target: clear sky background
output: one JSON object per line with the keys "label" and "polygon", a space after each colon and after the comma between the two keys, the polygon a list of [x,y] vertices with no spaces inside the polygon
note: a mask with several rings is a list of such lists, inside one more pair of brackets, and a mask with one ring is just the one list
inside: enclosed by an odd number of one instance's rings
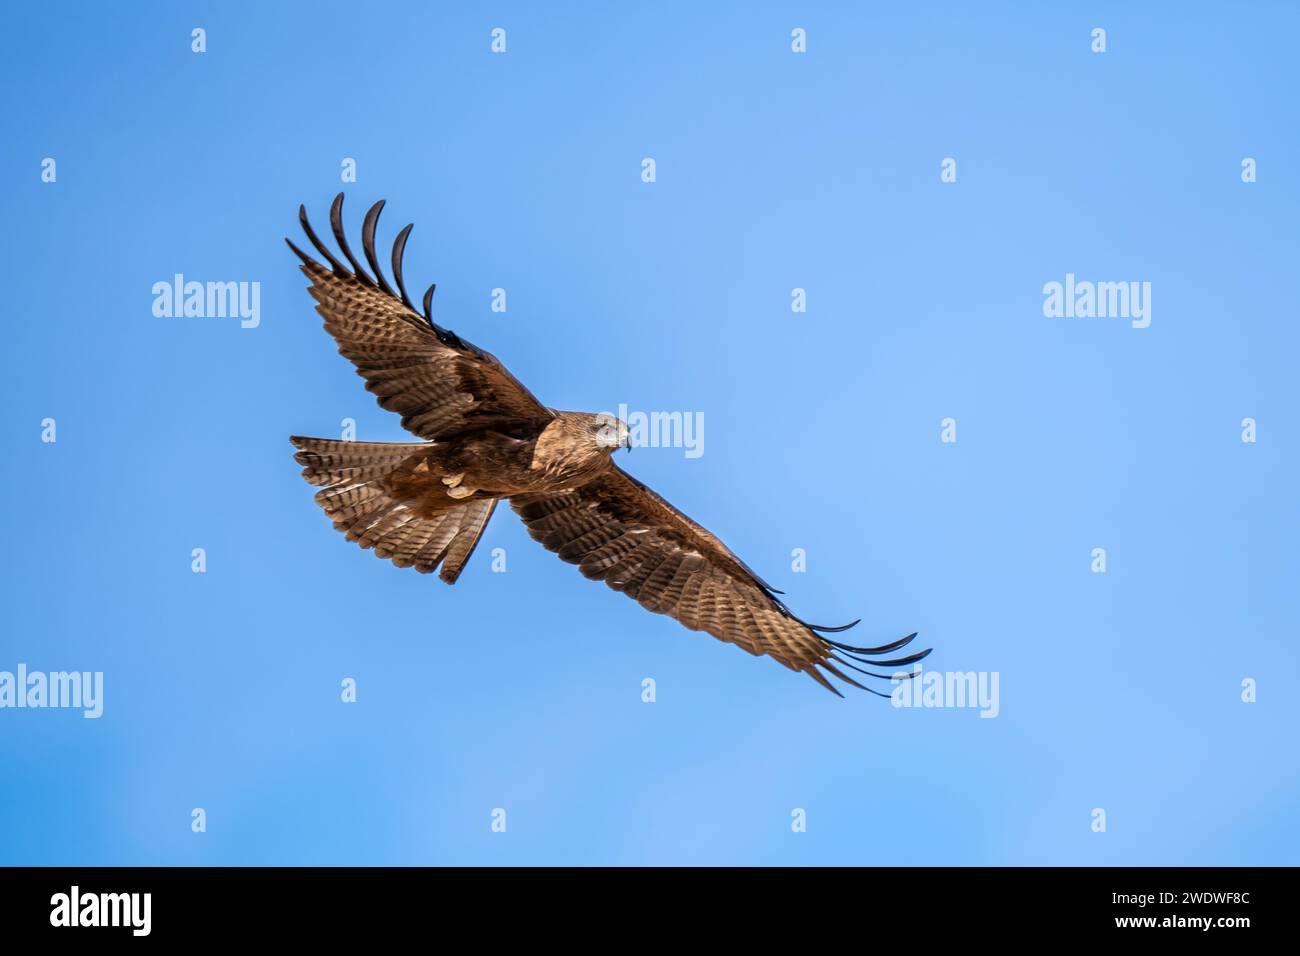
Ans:
{"label": "clear sky background", "polygon": [[[1294,4],[793,4],[641,5],[216,3],[25,5],[7,11],[0,74],[5,279],[2,669],[104,671],[104,714],[0,709],[0,864],[1300,864],[1297,329],[1297,9]],[[841,701],[792,672],[649,613],[549,555],[502,509],[456,587],[376,559],[331,530],[291,457],[289,433],[336,437],[348,417],[362,440],[404,440],[323,331],[290,252],[300,201],[321,227],[340,187],[354,238],[365,206],[388,198],[381,239],[414,221],[406,271],[413,288],[437,281],[436,318],[496,353],[543,401],[560,408],[703,412],[704,455],[642,448],[619,462],[718,534],[812,621],[864,620],[851,637],[878,644],[919,629],[933,669],[998,673],[1001,710],[901,709],[858,691]],[[261,282],[261,321],[155,318],[151,286],[180,272],[190,279]],[[1043,317],[1043,288],[1066,277],[1152,283],[1151,323]],[[1257,159],[1258,183],[1241,182],[1242,158]],[[807,54],[790,52],[793,28],[807,29]],[[192,28],[207,29],[207,53],[191,53]],[[1090,52],[1092,28],[1107,29],[1107,52]],[[493,27],[506,29],[507,53],[489,51]],[[807,289],[807,313],[791,312],[792,288]],[[489,310],[494,287],[507,289],[507,313]],[[340,702],[343,678],[357,680],[357,703]],[[339,182],[343,159],[356,159],[357,183]],[[944,157],[957,160],[957,182],[939,181]],[[957,443],[940,441],[942,419],[957,420]],[[42,419],[57,420],[57,443],[41,442]],[[1244,417],[1258,421],[1258,442],[1241,441]],[[192,809],[207,811],[207,833],[191,832]]]}

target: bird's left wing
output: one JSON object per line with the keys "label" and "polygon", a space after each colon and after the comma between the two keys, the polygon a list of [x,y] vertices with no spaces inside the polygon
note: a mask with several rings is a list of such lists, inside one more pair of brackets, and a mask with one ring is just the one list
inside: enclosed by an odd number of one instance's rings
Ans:
{"label": "bird's left wing", "polygon": [[554,417],[494,356],[432,321],[430,313],[433,285],[423,296],[423,317],[411,301],[404,286],[402,262],[410,224],[398,234],[390,257],[397,289],[390,287],[375,253],[375,232],[383,201],[376,203],[365,216],[362,231],[362,249],[375,277],[371,277],[353,255],[342,225],[343,194],[338,194],[329,213],[332,232],[351,269],[336,257],[313,231],[304,208],[300,207],[300,222],[309,241],[329,266],[320,263],[285,239],[302,262],[327,330],[336,340],[340,353],[352,361],[383,408],[400,413],[403,427],[424,439],[441,440],[479,429],[511,430],[541,427]]}
{"label": "bird's left wing", "polygon": [[853,647],[822,636],[854,626],[828,628],[809,624],[794,616],[770,588],[712,534],[614,464],[609,471],[592,482],[570,491],[513,496],[511,503],[533,538],[586,575],[636,600],[648,610],[673,617],[691,630],[703,630],[754,655],[767,654],[791,669],[808,674],[833,693],[839,693],[822,671],[861,689],[880,694],[847,675],[839,667],[888,680],[895,675],[867,671],[850,662],[888,667],[903,667],[925,658],[929,650],[890,660],[872,659],[868,656],[889,654],[910,642],[915,634],[879,647]]}

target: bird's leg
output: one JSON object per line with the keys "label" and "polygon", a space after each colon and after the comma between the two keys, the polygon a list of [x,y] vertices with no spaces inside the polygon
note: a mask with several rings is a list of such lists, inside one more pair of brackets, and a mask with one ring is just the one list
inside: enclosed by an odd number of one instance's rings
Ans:
{"label": "bird's leg", "polygon": [[447,494],[454,499],[460,499],[468,497],[474,494],[476,490],[462,485],[462,481],[464,477],[464,472],[453,475],[445,476],[441,479],[444,484],[448,486],[447,490]]}

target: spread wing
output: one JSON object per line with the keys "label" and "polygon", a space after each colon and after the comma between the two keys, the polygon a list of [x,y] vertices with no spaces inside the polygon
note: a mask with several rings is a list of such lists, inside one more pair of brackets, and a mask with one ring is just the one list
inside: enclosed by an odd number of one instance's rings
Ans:
{"label": "spread wing", "polygon": [[883,646],[866,648],[838,643],[822,635],[849,629],[857,623],[831,628],[808,624],[793,615],[776,594],[718,539],[651,490],[613,464],[604,476],[574,490],[516,496],[510,500],[532,537],[566,561],[578,565],[581,573],[633,598],[648,610],[671,616],[692,630],[703,630],[754,655],[767,654],[789,668],[808,674],[832,692],[840,694],[821,671],[882,697],[843,672],[839,666],[887,680],[895,676],[865,670],[849,661],[886,667],[907,666],[927,656],[928,650],[888,661],[859,655],[885,655],[908,644],[916,634]]}
{"label": "spread wing", "polygon": [[377,202],[366,215],[362,231],[363,252],[375,276],[371,277],[352,254],[342,226],[342,192],[333,202],[329,219],[333,233],[351,271],[316,236],[301,206],[300,221],[307,238],[329,265],[329,269],[285,240],[302,261],[326,328],[384,408],[401,414],[403,427],[425,439],[440,440],[487,427],[506,433],[543,424],[555,417],[495,357],[433,322],[429,314],[434,285],[423,295],[423,318],[409,299],[403,283],[402,260],[411,225],[407,225],[396,237],[391,258],[397,292],[387,282],[374,251],[375,230],[384,201]]}

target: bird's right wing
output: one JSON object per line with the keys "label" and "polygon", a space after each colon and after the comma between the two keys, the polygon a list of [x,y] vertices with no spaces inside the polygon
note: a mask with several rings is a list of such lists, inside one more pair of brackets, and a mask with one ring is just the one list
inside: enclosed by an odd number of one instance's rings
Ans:
{"label": "bird's right wing", "polygon": [[916,634],[879,647],[853,647],[822,636],[854,625],[830,628],[811,625],[794,616],[769,587],[712,534],[646,486],[615,466],[600,477],[571,491],[520,495],[509,499],[533,538],[586,575],[638,601],[645,609],[673,617],[691,630],[704,630],[755,655],[767,654],[792,670],[804,672],[838,695],[826,674],[870,691],[839,668],[889,680],[894,674],[866,671],[849,661],[886,667],[903,667],[925,658],[929,650],[890,660],[871,659],[904,647]]}
{"label": "bird's right wing", "polygon": [[342,225],[342,193],[335,198],[329,218],[334,235],[351,271],[315,235],[304,208],[300,207],[300,223],[310,242],[330,266],[324,266],[285,239],[301,260],[327,331],[336,339],[340,353],[352,361],[383,408],[400,413],[403,427],[425,439],[440,440],[487,427],[508,433],[516,429],[542,426],[554,417],[494,356],[434,323],[429,316],[433,286],[424,294],[422,318],[406,294],[402,273],[402,260],[410,224],[398,234],[391,255],[397,291],[388,284],[374,251],[375,228],[384,202],[377,203],[367,212],[362,229],[363,252],[376,277],[371,278],[350,250]]}

